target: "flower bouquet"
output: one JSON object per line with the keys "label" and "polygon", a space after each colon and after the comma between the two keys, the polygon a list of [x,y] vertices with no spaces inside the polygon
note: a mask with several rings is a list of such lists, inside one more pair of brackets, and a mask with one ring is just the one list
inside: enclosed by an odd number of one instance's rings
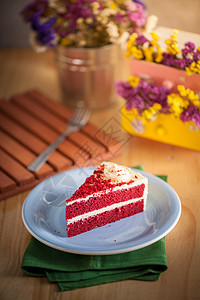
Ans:
{"label": "flower bouquet", "polygon": [[143,34],[134,33],[130,38],[127,44],[126,57],[135,57],[132,61],[132,76],[126,81],[120,81],[116,82],[116,92],[126,101],[122,108],[122,126],[128,132],[148,138],[189,148],[200,150],[200,98],[199,94],[200,72],[200,47],[196,48],[193,42],[187,42],[182,50],[178,48],[178,36],[176,30],[172,36],[165,41],[166,45],[166,50],[162,49],[158,42],[159,38],[155,33],[151,34],[152,40],[147,39]]}
{"label": "flower bouquet", "polygon": [[130,76],[129,81],[125,82],[117,82],[116,87],[117,93],[127,101],[125,105],[127,111],[131,112],[133,116],[139,120],[144,124],[148,122],[155,121],[159,113],[168,115],[170,114],[179,119],[183,122],[188,122],[193,121],[196,127],[200,128],[200,100],[198,94],[192,90],[188,88],[186,89],[184,85],[178,85],[176,93],[171,91],[167,86],[163,85],[160,86],[154,83],[146,81],[147,80],[134,76]]}
{"label": "flower bouquet", "polygon": [[134,58],[139,60],[143,60],[148,62],[152,62],[163,65],[182,70],[185,70],[187,75],[190,75],[194,73],[200,74],[200,46],[197,48],[193,42],[187,42],[182,49],[179,48],[178,43],[178,30],[174,30],[174,32],[169,38],[165,40],[166,49],[162,48],[159,43],[159,36],[154,32],[151,33],[151,39],[146,38],[144,34],[133,33],[130,37],[127,46],[126,56]]}
{"label": "flower bouquet", "polygon": [[33,47],[38,51],[44,51],[48,47],[64,46],[65,47],[99,47],[126,40],[129,35],[145,27],[147,16],[145,5],[139,0],[81,0],[35,0],[26,6],[21,13],[25,21],[31,25],[31,33],[30,40]]}
{"label": "flower bouquet", "polygon": [[127,42],[128,38],[133,32],[142,31],[147,21],[146,6],[139,0],[35,0],[23,9],[21,13],[24,19],[31,26],[30,41],[33,48],[38,52],[42,52],[49,48],[55,49],[55,54],[59,80],[62,91],[62,101],[71,107],[75,107],[78,101],[84,101],[92,109],[104,108],[116,102],[116,96],[114,83],[117,78],[119,64],[121,55],[120,50]]}

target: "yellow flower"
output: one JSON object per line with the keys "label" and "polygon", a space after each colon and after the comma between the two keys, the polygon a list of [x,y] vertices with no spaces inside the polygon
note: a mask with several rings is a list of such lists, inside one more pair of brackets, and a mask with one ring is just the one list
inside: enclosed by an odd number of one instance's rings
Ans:
{"label": "yellow flower", "polygon": [[179,53],[181,53],[181,51],[180,51],[176,42],[170,42],[172,43],[168,44],[168,46],[166,50],[167,50],[167,53],[171,53],[171,54],[175,55]]}
{"label": "yellow flower", "polygon": [[146,110],[144,111],[143,111],[142,115],[145,120],[150,121],[152,117],[153,114],[152,113],[150,110]]}
{"label": "yellow flower", "polygon": [[130,42],[135,42],[135,40],[138,36],[138,34],[137,33],[133,33],[133,35],[132,33],[129,39]]}
{"label": "yellow flower", "polygon": [[179,92],[180,96],[184,97],[185,101],[189,100],[190,101],[196,106],[199,108],[200,107],[200,103],[198,94],[197,94],[192,90],[188,88],[187,89],[183,86],[182,85],[178,85],[177,88]]}
{"label": "yellow flower", "polygon": [[189,76],[190,76],[194,73],[189,69],[191,68],[187,67],[184,69],[186,70],[186,74]]}
{"label": "yellow flower", "polygon": [[158,103],[154,103],[152,106],[147,109],[143,111],[142,116],[145,119],[143,120],[149,121],[153,121],[161,109],[162,108],[160,104]]}
{"label": "yellow flower", "polygon": [[133,33],[130,37],[127,43],[126,50],[127,50],[125,54],[126,57],[130,57],[131,56],[133,51],[137,52],[134,50],[138,48],[134,45],[135,41],[136,37],[137,39],[137,33]]}
{"label": "yellow flower", "polygon": [[135,108],[134,107],[131,111],[131,116],[138,119],[142,119],[142,118],[139,114],[137,109]]}
{"label": "yellow flower", "polygon": [[171,44],[171,40],[170,39],[166,39],[165,41],[166,45],[170,45]]}
{"label": "yellow flower", "polygon": [[151,37],[152,35],[153,40],[158,41],[158,39],[161,37],[157,36],[159,35],[154,32],[151,32]]}
{"label": "yellow flower", "polygon": [[[124,1],[125,0],[117,0],[111,1],[108,0],[104,2],[108,2],[109,9],[110,8],[115,10],[119,10],[120,7],[124,5]],[[128,0],[125,1],[126,3],[127,1]]]}
{"label": "yellow flower", "polygon": [[63,24],[64,23],[63,19],[58,17],[56,21],[56,24],[59,25]]}
{"label": "yellow flower", "polygon": [[171,37],[170,39],[166,39],[165,42],[166,46],[167,44],[167,50],[166,48],[167,53],[171,53],[171,54],[175,55],[182,52],[179,50],[177,40],[178,42],[178,30],[174,30],[174,34],[173,34],[169,37]]}
{"label": "yellow flower", "polygon": [[190,101],[195,100],[196,97],[194,96],[196,96],[194,92],[194,91],[188,89],[187,93],[188,91],[188,96],[189,100],[192,100]]}
{"label": "yellow flower", "polygon": [[157,52],[157,54],[155,56],[155,62],[159,63],[163,60],[163,56],[161,52]]}
{"label": "yellow flower", "polygon": [[154,103],[153,108],[156,112],[160,111],[162,107],[159,103]]}
{"label": "yellow flower", "polygon": [[182,97],[186,97],[187,95],[187,93],[185,87],[182,85],[178,85],[177,88],[179,92]]}
{"label": "yellow flower", "polygon": [[139,49],[138,50],[136,46],[133,46],[130,50],[130,55],[131,55],[137,59],[139,60],[144,58],[143,53],[143,51]]}
{"label": "yellow flower", "polygon": [[69,41],[68,37],[65,37],[61,39],[60,45],[64,47],[68,45],[69,45]]}
{"label": "yellow flower", "polygon": [[147,47],[149,48],[145,48],[144,51],[145,60],[149,62],[152,62],[153,60],[153,54],[154,52],[153,47]]}
{"label": "yellow flower", "polygon": [[190,66],[191,70],[193,70],[195,68],[196,64],[195,62],[192,62]]}
{"label": "yellow flower", "polygon": [[193,100],[192,103],[197,107],[200,109],[200,101],[198,100]]}
{"label": "yellow flower", "polygon": [[113,9],[117,10],[117,6],[115,2],[113,1],[112,1],[109,7],[112,9]]}
{"label": "yellow flower", "polygon": [[131,76],[129,78],[129,82],[131,86],[135,88],[136,87],[137,87],[141,79],[139,77]]}
{"label": "yellow flower", "polygon": [[190,66],[189,67],[189,71],[192,73],[196,73],[200,74],[200,61],[196,61],[198,62],[192,62]]}
{"label": "yellow flower", "polygon": [[170,112],[174,114],[176,116],[174,117],[179,117],[180,115],[183,111],[185,109],[189,106],[189,101],[185,99],[183,99],[180,95],[172,93],[168,96],[167,101],[170,107]]}
{"label": "yellow flower", "polygon": [[[192,90],[188,88],[187,89],[183,86],[179,85],[178,88],[178,90],[181,96],[184,97],[184,100],[188,105],[190,101],[192,104],[200,109],[200,102],[198,94],[197,94]],[[186,107],[187,109],[187,104]]]}
{"label": "yellow flower", "polygon": [[174,32],[175,33],[171,35],[172,40],[178,40],[178,35],[179,31],[175,29]]}

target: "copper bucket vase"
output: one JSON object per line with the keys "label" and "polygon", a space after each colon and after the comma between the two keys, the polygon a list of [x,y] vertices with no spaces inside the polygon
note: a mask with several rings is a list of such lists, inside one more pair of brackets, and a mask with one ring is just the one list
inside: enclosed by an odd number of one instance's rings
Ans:
{"label": "copper bucket vase", "polygon": [[56,59],[58,70],[59,79],[62,91],[62,102],[73,109],[78,101],[84,101],[89,108],[94,110],[97,109],[105,108],[115,103],[117,96],[115,90],[115,81],[117,78],[117,69],[120,59],[120,48],[117,44],[112,44],[107,46],[96,48],[70,48],[58,47],[56,50]]}

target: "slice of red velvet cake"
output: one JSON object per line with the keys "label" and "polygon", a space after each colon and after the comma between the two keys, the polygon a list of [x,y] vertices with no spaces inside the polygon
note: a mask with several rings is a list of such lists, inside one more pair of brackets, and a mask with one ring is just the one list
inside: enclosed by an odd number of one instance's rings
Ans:
{"label": "slice of red velvet cake", "polygon": [[138,173],[135,172],[129,168],[109,162],[103,162],[94,172],[80,187],[73,195],[71,198],[66,201],[66,212],[67,230],[68,238],[90,230],[133,215],[145,211],[148,188],[148,182],[147,178]]}

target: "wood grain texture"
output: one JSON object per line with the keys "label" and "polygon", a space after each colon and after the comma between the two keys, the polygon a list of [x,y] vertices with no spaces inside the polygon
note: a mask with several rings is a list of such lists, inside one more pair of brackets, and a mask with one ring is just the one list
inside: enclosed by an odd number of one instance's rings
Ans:
{"label": "wood grain texture", "polygon": [[[82,129],[69,135],[50,156],[47,162],[36,172],[31,172],[26,169],[44,149],[57,138],[60,134],[64,132],[72,115],[73,111],[61,104],[54,101],[39,91],[35,90],[12,96],[8,101],[0,101],[0,149],[0,166],[1,170],[0,177],[2,184],[0,182],[0,200],[31,188],[42,180],[61,171],[68,170],[72,168],[85,166],[86,162],[90,165],[114,156],[111,145],[106,143],[94,133],[98,132],[98,128],[88,122],[86,130]],[[120,142],[115,139],[113,141],[119,148]],[[10,183],[14,181],[15,185]]]}
{"label": "wood grain texture", "polygon": [[[45,278],[36,278],[25,275],[20,268],[22,258],[30,237],[22,222],[21,213],[23,203],[30,190],[0,201],[0,299],[5,300],[36,300],[86,300],[99,300],[103,299],[120,300],[124,298],[128,300],[137,299],[162,300],[198,300],[200,293],[200,238],[200,224],[199,220],[200,212],[199,198],[200,190],[200,152],[173,146],[137,137],[132,137],[121,131],[120,122],[120,98],[116,106],[106,110],[92,113],[90,120],[99,130],[96,139],[101,139],[109,145],[115,146],[114,150],[119,150],[117,146],[112,144],[112,138],[118,137],[121,141],[120,154],[112,160],[117,163],[129,166],[143,165],[146,171],[153,174],[168,174],[169,183],[179,195],[182,205],[182,212],[180,220],[176,226],[166,237],[166,248],[169,268],[157,282],[146,282],[130,280],[59,293],[56,284],[50,284]],[[22,94],[28,90],[37,88],[49,97],[53,96],[54,100],[59,100],[60,93],[55,69],[53,61],[53,54],[49,52],[38,55],[31,50],[18,50],[0,49],[1,64],[0,81],[0,98],[9,98],[13,95]],[[3,115],[7,122],[3,124],[0,116],[0,127],[3,132],[14,138],[16,142],[22,143],[27,149],[31,150],[28,140],[29,135],[33,136],[33,129],[29,130],[24,128],[22,122],[18,123],[7,115]],[[36,137],[35,141],[40,151],[45,148],[50,139]],[[66,121],[67,115],[57,108],[56,114],[62,121]],[[91,134],[92,128],[85,127],[85,134]],[[103,129],[112,136],[108,140],[106,135],[102,134]],[[7,178],[2,178],[1,183],[3,189]],[[34,155],[38,154],[36,146],[32,151]],[[51,167],[53,167],[53,160],[57,161],[56,157],[52,157]],[[40,97],[34,92],[31,97]],[[51,104],[48,104],[48,111],[51,112]],[[42,99],[34,101],[41,104]],[[13,106],[19,108],[13,100]],[[11,178],[11,186],[13,182]]]}

